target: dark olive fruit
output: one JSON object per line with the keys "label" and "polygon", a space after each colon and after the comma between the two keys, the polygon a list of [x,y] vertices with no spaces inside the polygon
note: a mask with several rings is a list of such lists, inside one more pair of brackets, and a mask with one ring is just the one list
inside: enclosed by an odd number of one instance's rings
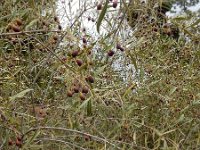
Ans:
{"label": "dark olive fruit", "polygon": [[64,56],[62,59],[63,62],[66,62],[67,60],[66,56],[65,58]]}
{"label": "dark olive fruit", "polygon": [[84,101],[86,98],[84,94],[82,93],[81,92],[79,96],[82,101]]}
{"label": "dark olive fruit", "polygon": [[117,44],[116,48],[119,49],[121,48],[121,45],[119,44]]}
{"label": "dark olive fruit", "polygon": [[152,18],[151,21],[151,23],[154,23],[156,21],[155,18]]}
{"label": "dark olive fruit", "polygon": [[97,5],[97,10],[101,10],[102,9],[102,5],[100,4]]}
{"label": "dark olive fruit", "polygon": [[88,21],[92,20],[91,19],[90,15],[88,18]]}
{"label": "dark olive fruit", "polygon": [[87,42],[86,38],[84,37],[83,36],[82,40],[85,45]]}
{"label": "dark olive fruit", "polygon": [[95,22],[95,19],[93,18],[90,20],[93,22]]}
{"label": "dark olive fruit", "polygon": [[180,31],[178,27],[174,24],[173,24],[170,26],[171,30],[171,37],[177,40],[178,40],[180,35],[179,36]]}
{"label": "dark olive fruit", "polygon": [[91,139],[91,137],[87,135],[84,136],[85,141],[90,141]]}
{"label": "dark olive fruit", "polygon": [[53,38],[56,42],[58,40],[58,36],[57,35],[53,35]]}
{"label": "dark olive fruit", "polygon": [[86,29],[84,28],[81,30],[84,32],[86,32]]}
{"label": "dark olive fruit", "polygon": [[92,51],[90,50],[88,50],[87,54],[88,52],[88,55],[91,55]]}
{"label": "dark olive fruit", "polygon": [[79,87],[78,86],[74,86],[73,89],[74,92],[77,93],[79,92]]}
{"label": "dark olive fruit", "polygon": [[13,37],[9,36],[7,37],[9,41],[12,41]]}
{"label": "dark olive fruit", "polygon": [[18,140],[16,140],[16,143],[15,141],[16,146],[21,148],[22,146],[22,142]]}
{"label": "dark olive fruit", "polygon": [[153,27],[152,30],[152,31],[157,32],[158,32],[158,28],[157,27]]}
{"label": "dark olive fruit", "polygon": [[59,23],[58,28],[60,30],[62,30],[62,27]]}
{"label": "dark olive fruit", "polygon": [[124,51],[124,48],[122,46],[120,50],[123,51]]}
{"label": "dark olive fruit", "polygon": [[20,32],[20,28],[18,26],[14,25],[12,25],[12,28],[14,32]]}
{"label": "dark olive fruit", "polygon": [[114,55],[114,51],[113,50],[109,50],[108,52],[108,56],[112,57]]}
{"label": "dark olive fruit", "polygon": [[165,23],[163,26],[163,28],[169,28],[170,24],[169,26],[169,23]]}
{"label": "dark olive fruit", "polygon": [[55,22],[59,22],[59,20],[57,16],[55,16],[54,19]]}
{"label": "dark olive fruit", "polygon": [[9,140],[8,143],[9,146],[12,146],[13,145],[13,141],[11,140]]}
{"label": "dark olive fruit", "polygon": [[12,38],[11,42],[15,45],[16,43],[17,45],[18,41],[16,38]]}
{"label": "dark olive fruit", "polygon": [[88,60],[88,64],[91,65],[93,65],[93,62],[90,60]]}
{"label": "dark olive fruit", "polygon": [[116,8],[118,3],[117,4],[117,0],[114,0],[113,3],[113,8]]}
{"label": "dark olive fruit", "polygon": [[9,32],[10,28],[8,27],[7,26],[6,31]]}
{"label": "dark olive fruit", "polygon": [[22,141],[22,137],[21,136],[17,136],[17,140],[20,141]]}
{"label": "dark olive fruit", "polygon": [[124,51],[124,48],[120,46],[122,45],[118,44],[117,44],[116,48],[122,51]]}
{"label": "dark olive fruit", "polygon": [[68,97],[72,97],[73,96],[73,92],[69,90],[68,92],[67,90],[67,95]]}
{"label": "dark olive fruit", "polygon": [[22,24],[22,20],[18,18],[15,20],[18,26],[21,26]]}
{"label": "dark olive fruit", "polygon": [[76,62],[78,66],[82,66],[83,62],[81,59],[77,59]]}
{"label": "dark olive fruit", "polygon": [[47,25],[47,22],[46,21],[42,21],[42,25],[45,26]]}
{"label": "dark olive fruit", "polygon": [[82,93],[83,93],[87,94],[89,91],[88,87],[86,86],[85,85],[82,89]]}
{"label": "dark olive fruit", "polygon": [[86,81],[91,82],[89,83],[94,83],[94,79],[90,74],[86,79]]}
{"label": "dark olive fruit", "polygon": [[78,50],[74,50],[72,53],[72,57],[74,57],[78,56],[79,52]]}
{"label": "dark olive fruit", "polygon": [[87,45],[85,44],[83,44],[83,48],[87,48]]}

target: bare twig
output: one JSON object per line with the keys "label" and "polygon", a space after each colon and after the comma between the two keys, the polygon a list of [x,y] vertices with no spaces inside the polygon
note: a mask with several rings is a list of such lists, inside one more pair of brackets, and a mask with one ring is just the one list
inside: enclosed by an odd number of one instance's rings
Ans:
{"label": "bare twig", "polygon": [[0,35],[1,36],[17,35],[23,34],[36,33],[44,33],[55,32],[60,33],[61,32],[65,32],[67,31],[55,30],[29,30],[31,31],[26,31],[16,32],[2,33]]}

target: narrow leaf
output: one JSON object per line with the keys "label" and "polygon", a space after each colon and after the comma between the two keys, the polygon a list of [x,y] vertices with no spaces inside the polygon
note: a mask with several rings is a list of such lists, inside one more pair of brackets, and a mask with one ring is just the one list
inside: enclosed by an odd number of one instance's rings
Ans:
{"label": "narrow leaf", "polygon": [[131,86],[126,90],[123,96],[124,97],[128,94],[134,89],[138,86],[137,85],[134,81]]}
{"label": "narrow leaf", "polygon": [[29,148],[27,147],[30,146],[33,141],[40,135],[40,131],[36,131],[33,135],[33,136],[29,138],[23,147],[23,149]]}
{"label": "narrow leaf", "polygon": [[76,111],[77,114],[82,108],[87,108],[87,105],[91,98],[91,97],[86,100],[80,105]]}
{"label": "narrow leaf", "polygon": [[194,23],[187,27],[187,28],[197,26],[195,25],[199,25],[200,21],[200,19],[199,19],[194,22]]}
{"label": "narrow leaf", "polygon": [[136,58],[135,58],[131,55],[130,54],[131,60],[135,68],[136,72],[138,72],[138,70]]}
{"label": "narrow leaf", "polygon": [[171,95],[176,91],[177,87],[174,87],[170,90],[169,95],[170,96]]}
{"label": "narrow leaf", "polygon": [[106,2],[103,8],[97,21],[97,30],[99,34],[99,32],[100,26],[103,19],[106,13],[108,5],[109,0],[106,0]]}
{"label": "narrow leaf", "polygon": [[37,24],[37,23],[39,19],[35,19],[31,21],[25,28],[26,30],[30,30],[31,28],[32,27]]}
{"label": "narrow leaf", "polygon": [[130,57],[133,64],[135,68],[136,72],[138,72],[138,69],[136,57],[132,56],[134,55],[130,53],[130,52],[129,50],[128,54]]}
{"label": "narrow leaf", "polygon": [[21,98],[25,96],[25,94],[33,90],[34,89],[27,89],[15,95],[10,97],[10,99],[11,101],[17,99],[17,98]]}
{"label": "narrow leaf", "polygon": [[87,104],[87,116],[91,116],[92,114],[92,104],[91,99],[90,99]]}

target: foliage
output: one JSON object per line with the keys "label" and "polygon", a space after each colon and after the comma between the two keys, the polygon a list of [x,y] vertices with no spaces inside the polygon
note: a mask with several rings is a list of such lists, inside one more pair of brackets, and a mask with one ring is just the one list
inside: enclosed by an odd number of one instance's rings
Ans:
{"label": "foliage", "polygon": [[[80,11],[73,16],[71,4],[63,9],[70,9],[70,16],[66,16],[68,24],[66,28],[60,23],[62,17],[58,17],[56,11],[57,3],[52,0],[38,1],[8,0],[2,2],[0,14],[0,67],[0,149],[86,149],[198,149],[200,145],[200,112],[199,108],[200,102],[200,67],[199,18],[196,13],[174,18],[167,18],[160,24],[160,17],[152,3],[142,4],[138,1],[132,8],[127,1],[105,1],[97,4],[102,6],[97,9],[95,4],[86,1],[80,2]],[[142,17],[137,18],[133,28],[129,27],[126,17],[130,17],[131,11],[140,11]],[[180,37],[174,39],[172,26],[168,26],[169,21],[179,29]],[[95,34],[90,32],[89,22],[101,32]]]}

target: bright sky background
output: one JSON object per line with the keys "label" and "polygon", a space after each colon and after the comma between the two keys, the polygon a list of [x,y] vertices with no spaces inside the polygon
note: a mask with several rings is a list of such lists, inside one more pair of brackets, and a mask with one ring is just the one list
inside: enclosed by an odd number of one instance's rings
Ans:
{"label": "bright sky background", "polygon": [[[174,16],[181,14],[183,12],[181,8],[176,5],[173,5],[177,8],[175,9],[173,9],[171,10],[176,12],[177,13],[173,13],[167,12],[167,15],[171,17]],[[198,11],[200,8],[200,1],[197,5],[189,7],[187,9],[193,12]]]}
{"label": "bright sky background", "polygon": [[[87,5],[94,5],[99,2],[101,2],[101,0],[58,0],[57,11],[60,16],[61,20],[61,23],[64,28],[72,23],[69,23],[70,18],[74,18],[75,16],[75,15],[79,14],[80,10],[79,11],[80,5],[79,7],[79,2],[84,3],[82,2],[87,2]],[[96,6],[95,8],[91,10],[85,15],[84,14],[85,19],[82,22],[83,26],[88,27],[86,28],[91,29],[88,31],[95,32],[96,28],[95,23],[91,22],[92,21],[88,22],[86,16],[88,14],[89,17],[89,13],[94,13],[96,11],[97,13]],[[176,5],[173,5],[175,6],[175,10],[173,6],[173,9],[171,10],[177,12],[175,13],[168,12],[167,15],[170,17],[178,15],[183,12],[181,8]],[[188,7],[188,10],[193,11],[198,11],[200,8],[200,1],[198,4],[194,6]],[[69,9],[69,2],[71,2],[71,5],[72,9],[70,13]],[[67,18],[68,16],[68,20]]]}
{"label": "bright sky background", "polygon": [[[82,27],[86,28],[87,34],[92,35],[93,35],[92,37],[96,39],[100,36],[97,32],[96,27],[96,23],[91,21],[88,21],[88,16],[92,16],[91,17],[95,14],[101,13],[98,11],[96,9],[96,3],[102,1],[100,0],[58,0],[57,7],[57,13],[59,16],[62,27],[65,28],[70,26],[74,20],[72,19],[76,18],[77,14],[78,16],[82,10],[79,10],[82,8],[79,6],[79,2],[84,3],[82,2],[87,2],[87,7],[91,6],[91,5],[95,6],[94,8],[84,13],[83,17],[78,18],[84,20],[80,20]],[[167,14],[170,18],[171,17],[181,14],[183,12],[179,6],[178,8],[175,4],[176,8],[175,6],[176,9],[171,9],[177,13],[172,13],[168,12]],[[200,3],[197,4],[197,5],[190,7],[188,7],[188,10],[193,11],[198,11],[200,8]],[[116,67],[115,65],[114,68],[120,68],[119,63],[115,63]],[[128,68],[126,69],[131,70],[129,69],[134,68],[132,64],[131,66],[127,66]],[[69,6],[69,2],[70,2],[72,10],[70,12]],[[101,34],[103,31],[107,31],[105,29],[101,28]],[[93,19],[97,19],[98,16],[97,16]]]}
{"label": "bright sky background", "polygon": [[[84,1],[82,0],[58,0],[57,11],[58,15],[59,15],[62,26],[65,28],[66,26],[70,26],[72,23],[73,17],[74,19],[75,17],[75,16],[79,15],[82,10],[79,10],[80,6],[79,7],[79,2],[81,2],[81,5]],[[94,28],[95,25],[96,24],[91,21],[88,21],[87,18],[88,17],[90,12],[91,12],[91,10],[89,11],[85,13],[84,13],[83,17],[79,18],[81,19],[85,19],[80,22],[82,22],[82,26],[90,29],[93,28]],[[90,5],[91,5],[91,1],[93,1],[93,5],[95,5],[95,0],[84,0]],[[71,6],[72,10],[70,12],[69,6],[69,2],[71,2]],[[70,22],[68,21],[71,20],[72,22]],[[86,7],[88,7],[87,5]],[[96,7],[95,8],[96,10]],[[93,10],[94,12],[94,9]]]}

